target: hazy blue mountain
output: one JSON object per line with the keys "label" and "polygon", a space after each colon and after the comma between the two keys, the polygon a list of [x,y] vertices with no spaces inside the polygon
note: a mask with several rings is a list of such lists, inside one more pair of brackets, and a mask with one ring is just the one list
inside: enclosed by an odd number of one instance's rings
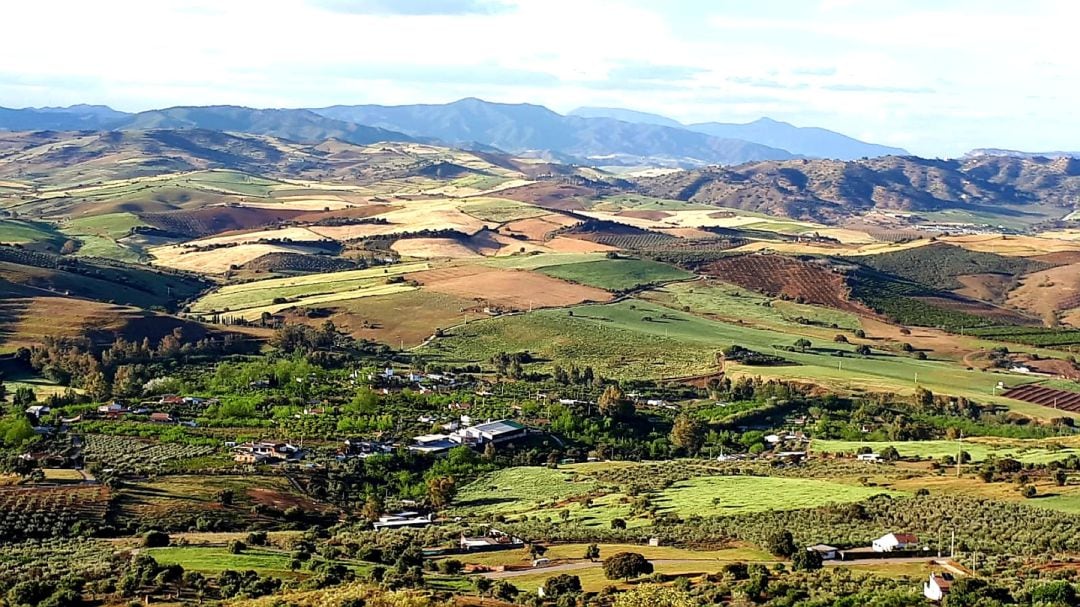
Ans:
{"label": "hazy blue mountain", "polygon": [[130,115],[101,105],[75,105],[68,107],[25,108],[20,109],[0,108],[0,130],[17,131],[50,130],[97,130],[108,129]]}
{"label": "hazy blue mountain", "polygon": [[235,106],[206,106],[202,107],[178,107],[142,112],[131,116],[115,128],[122,130],[178,129],[203,129],[273,136],[299,142],[319,142],[332,138],[356,144],[365,144],[383,141],[413,141],[410,136],[384,129],[331,119],[307,110],[297,109],[257,109]]}
{"label": "hazy blue mountain", "polygon": [[696,166],[708,164],[737,164],[754,160],[789,159],[795,156],[785,150],[736,139],[719,138],[684,129],[652,124],[641,124],[603,117],[564,116],[538,105],[492,103],[473,98],[467,98],[448,104],[387,106],[376,105],[336,106],[312,110],[326,117],[402,132],[410,135],[432,137],[451,144],[479,143],[515,153],[546,151],[583,159],[593,163],[630,164],[646,162]]}
{"label": "hazy blue mountain", "polygon": [[852,160],[865,157],[874,157],[894,155],[902,156],[909,155],[905,149],[864,142],[830,130],[814,127],[800,127],[767,118],[763,118],[746,124],[734,124],[713,122],[687,125],[689,129],[718,137],[738,138],[770,146],[780,147],[804,156],[845,160]]}
{"label": "hazy blue mountain", "polygon": [[649,124],[674,128],[686,128],[683,124],[675,120],[661,115],[620,108],[592,107],[580,107],[568,113],[568,116],[575,116],[589,118],[610,118],[627,122],[643,124]]}
{"label": "hazy blue mountain", "polygon": [[899,148],[867,143],[829,130],[812,127],[797,127],[787,123],[765,118],[744,124],[711,122],[687,125],[663,116],[617,108],[584,107],[571,111],[571,115],[590,117],[603,117],[643,124],[656,124],[677,128],[684,128],[719,138],[738,139],[790,151],[795,154],[810,157],[850,160],[866,157],[876,157],[890,155],[908,155],[907,151]]}

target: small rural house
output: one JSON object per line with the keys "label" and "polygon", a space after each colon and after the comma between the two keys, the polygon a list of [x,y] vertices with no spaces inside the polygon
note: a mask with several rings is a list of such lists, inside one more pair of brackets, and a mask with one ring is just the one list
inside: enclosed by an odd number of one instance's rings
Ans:
{"label": "small rural house", "polygon": [[277,462],[300,459],[303,455],[301,450],[297,447],[288,443],[278,443],[265,442],[244,443],[235,447],[234,461],[241,463],[264,463]]}
{"label": "small rural house", "polygon": [[452,441],[450,435],[440,434],[427,434],[414,437],[413,444],[408,446],[409,450],[415,452],[436,455],[444,454],[454,447],[458,446],[458,443]]}
{"label": "small rural house", "polygon": [[378,530],[408,527],[422,527],[427,526],[433,523],[434,518],[433,514],[421,515],[417,512],[411,511],[405,511],[381,516],[378,521],[372,523],[373,529]]}
{"label": "small rural house", "polygon": [[950,590],[953,578],[950,574],[946,573],[939,574],[935,573],[930,573],[928,581],[923,584],[923,592],[925,597],[930,600],[940,602]]}
{"label": "small rural house", "polygon": [[876,453],[861,453],[857,455],[857,460],[865,462],[877,463],[881,462],[881,456]]}
{"label": "small rural house", "polygon": [[499,444],[527,436],[528,431],[526,427],[517,422],[509,420],[498,420],[480,424],[462,429],[451,435],[451,440],[467,445],[478,446],[488,443]]}
{"label": "small rural house", "polygon": [[461,535],[459,543],[460,549],[465,552],[519,548],[524,545],[523,540],[495,529],[491,529],[486,535],[477,537],[469,537]]}
{"label": "small rural house", "polygon": [[171,415],[165,412],[155,412],[150,414],[149,421],[157,423],[172,423],[173,419]]}
{"label": "small rural house", "polygon": [[914,534],[906,533],[890,533],[873,541],[872,547],[875,552],[888,552],[910,550],[915,550],[918,546],[918,539]]}
{"label": "small rural house", "polygon": [[823,544],[817,544],[806,548],[807,551],[816,553],[820,556],[822,560],[832,560],[836,559],[839,551],[839,549],[835,547]]}

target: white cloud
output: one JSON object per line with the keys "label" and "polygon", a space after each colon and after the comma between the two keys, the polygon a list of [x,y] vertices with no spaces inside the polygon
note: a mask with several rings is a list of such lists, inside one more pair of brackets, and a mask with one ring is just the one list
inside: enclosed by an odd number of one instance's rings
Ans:
{"label": "white cloud", "polygon": [[[684,121],[751,120],[762,115],[849,132],[929,154],[957,153],[978,144],[1028,148],[1075,147],[1080,125],[1071,108],[1080,93],[1071,29],[1080,15],[1080,4],[1063,1],[948,3],[847,0],[729,5],[687,0],[663,5],[634,0],[440,0],[413,2],[402,10],[369,10],[394,5],[386,0],[361,0],[360,10],[352,0],[99,1],[38,0],[5,5],[5,47],[31,50],[0,68],[0,106],[104,102],[126,110],[184,104],[228,103],[276,107],[360,103],[443,102],[466,96],[545,104],[563,112],[579,105],[613,105],[663,113]],[[659,65],[671,78],[641,79]],[[338,3],[338,11],[326,11],[326,2]],[[715,14],[735,7],[739,14]]]}

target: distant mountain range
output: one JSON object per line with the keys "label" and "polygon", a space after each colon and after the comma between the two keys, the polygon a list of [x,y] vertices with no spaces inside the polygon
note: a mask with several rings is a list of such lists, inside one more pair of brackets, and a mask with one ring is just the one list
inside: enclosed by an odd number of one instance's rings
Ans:
{"label": "distant mountain range", "polygon": [[745,140],[785,150],[797,155],[815,158],[850,160],[866,157],[897,155],[909,155],[905,149],[867,143],[830,130],[812,127],[797,127],[788,123],[762,118],[753,122],[744,124],[711,122],[685,125],[663,116],[621,109],[584,107],[573,111],[569,115],[598,118],[605,117],[636,123],[661,125],[673,128],[685,129],[720,138]]}
{"label": "distant mountain range", "polygon": [[1080,151],[1025,152],[1023,151],[994,148],[981,148],[972,150],[965,155],[965,158],[975,158],[988,156],[995,157],[1007,157],[1033,159],[1036,158],[1080,158]]}
{"label": "distant mountain range", "polygon": [[375,105],[337,106],[315,109],[257,109],[233,106],[175,107],[130,114],[102,106],[79,105],[66,108],[0,109],[0,130],[26,131],[45,130],[132,130],[196,128],[279,137],[303,143],[313,143],[332,138],[361,145],[378,141],[414,141],[439,142],[472,149],[495,150],[571,163],[607,166],[663,166],[689,168],[716,164],[731,165],[764,160],[787,160],[799,157],[851,158],[907,153],[903,150],[865,143],[831,131],[798,127],[766,119],[743,125],[712,123],[685,126],[666,117],[626,110],[603,108],[583,108],[564,116],[539,105],[492,103],[469,97],[449,104],[386,106]]}
{"label": "distant mountain range", "polygon": [[517,154],[553,152],[565,159],[594,165],[661,164],[672,166],[699,166],[709,164],[734,164],[754,160],[794,158],[790,152],[744,140],[719,138],[687,130],[656,125],[626,122],[610,118],[588,118],[562,115],[538,105],[490,103],[472,97],[448,104],[389,106],[370,105],[354,106],[336,106],[312,110],[322,115],[339,120],[375,126],[416,136],[427,136],[458,146],[479,143]]}

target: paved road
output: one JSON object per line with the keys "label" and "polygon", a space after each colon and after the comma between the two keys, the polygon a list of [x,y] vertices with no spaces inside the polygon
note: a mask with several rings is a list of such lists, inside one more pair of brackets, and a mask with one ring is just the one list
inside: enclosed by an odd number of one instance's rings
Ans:
{"label": "paved road", "polygon": [[[542,573],[547,574],[555,574],[594,568],[603,566],[601,562],[575,561],[550,566],[497,572],[487,572],[480,575],[494,580],[511,578]],[[866,559],[854,561],[841,561],[835,560],[825,561],[825,566],[840,566],[911,563],[924,562],[935,559],[931,557],[903,557],[876,559]],[[715,571],[724,564],[735,562],[746,562],[746,561],[711,559],[653,559],[652,563],[659,568],[668,565],[678,565],[701,564],[704,571],[711,570]]]}

